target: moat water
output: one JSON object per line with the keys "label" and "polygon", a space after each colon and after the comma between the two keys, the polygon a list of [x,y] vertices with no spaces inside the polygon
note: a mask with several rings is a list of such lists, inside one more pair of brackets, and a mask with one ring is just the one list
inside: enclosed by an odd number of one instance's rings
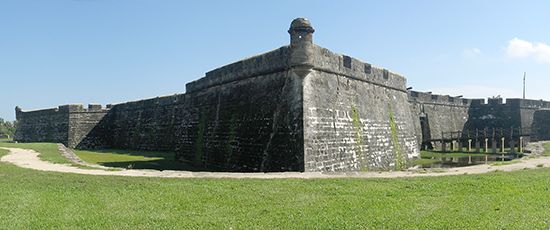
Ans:
{"label": "moat water", "polygon": [[475,156],[453,157],[440,157],[428,158],[437,161],[429,164],[419,164],[415,165],[415,168],[449,168],[462,167],[476,165],[485,164],[489,164],[497,162],[503,162],[510,161],[516,159],[521,158],[521,155],[511,154],[506,155],[487,155]]}

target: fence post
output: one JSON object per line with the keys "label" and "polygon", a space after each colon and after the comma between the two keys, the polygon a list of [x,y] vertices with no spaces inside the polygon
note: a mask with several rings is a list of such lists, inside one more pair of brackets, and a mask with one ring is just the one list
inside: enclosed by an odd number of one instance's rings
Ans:
{"label": "fence post", "polygon": [[504,153],[505,149],[505,138],[503,137],[501,137],[501,152]]}
{"label": "fence post", "polygon": [[519,141],[519,152],[522,153],[523,153],[523,136],[520,136]]}

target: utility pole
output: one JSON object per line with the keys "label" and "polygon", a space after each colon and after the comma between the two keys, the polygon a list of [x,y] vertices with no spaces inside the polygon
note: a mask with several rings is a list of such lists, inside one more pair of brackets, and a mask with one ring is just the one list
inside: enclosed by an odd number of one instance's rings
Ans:
{"label": "utility pole", "polygon": [[523,81],[523,99],[527,98],[526,97],[525,93],[526,94],[525,90],[526,80],[526,72],[524,72]]}

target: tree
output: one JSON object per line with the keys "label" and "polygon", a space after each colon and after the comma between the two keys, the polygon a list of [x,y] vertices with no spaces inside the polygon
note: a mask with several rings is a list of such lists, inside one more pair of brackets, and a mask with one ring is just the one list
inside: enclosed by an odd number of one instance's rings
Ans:
{"label": "tree", "polygon": [[15,122],[5,121],[4,119],[0,118],[0,136],[2,136],[7,137],[5,136],[13,137],[14,133],[15,135],[16,126]]}

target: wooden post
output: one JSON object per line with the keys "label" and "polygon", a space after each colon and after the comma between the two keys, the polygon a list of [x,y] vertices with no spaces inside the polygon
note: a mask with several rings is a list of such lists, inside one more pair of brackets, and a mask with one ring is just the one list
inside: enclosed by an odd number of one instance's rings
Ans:
{"label": "wooden post", "polygon": [[522,153],[523,153],[523,138],[524,137],[520,136],[519,141],[519,152]]}
{"label": "wooden post", "polygon": [[453,151],[454,151],[456,147],[455,145],[455,141],[453,140],[451,140],[450,145],[451,143],[450,150]]}
{"label": "wooden post", "polygon": [[492,152],[493,154],[497,153],[497,149],[496,136],[495,138],[496,132],[494,128],[493,127],[492,143]]}
{"label": "wooden post", "polygon": [[468,152],[471,152],[472,148],[472,141],[470,138],[468,141]]}
{"label": "wooden post", "polygon": [[501,137],[501,152],[504,153],[505,149],[505,138],[503,137]]}
{"label": "wooden post", "polygon": [[480,146],[479,133],[477,128],[476,131],[475,140],[475,144],[476,152],[479,153],[480,151]]}
{"label": "wooden post", "polygon": [[446,152],[447,147],[446,144],[445,139],[444,132],[441,132],[441,140],[442,144],[441,149],[442,152]]}
{"label": "wooden post", "polygon": [[510,153],[511,153],[515,154],[516,152],[515,147],[514,132],[514,128],[512,127],[510,131],[510,138],[509,142],[510,148]]}

